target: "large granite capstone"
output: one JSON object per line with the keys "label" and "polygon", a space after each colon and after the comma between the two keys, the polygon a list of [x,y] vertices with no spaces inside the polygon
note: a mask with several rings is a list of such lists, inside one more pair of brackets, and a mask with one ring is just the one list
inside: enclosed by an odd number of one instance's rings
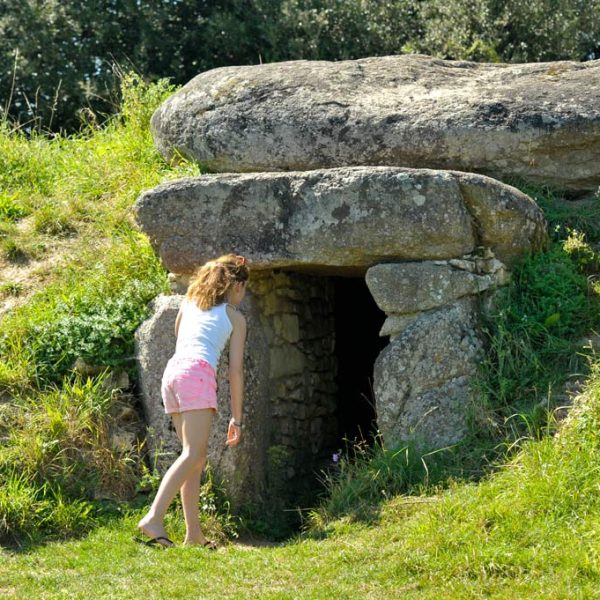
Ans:
{"label": "large granite capstone", "polygon": [[178,274],[192,273],[197,265],[234,249],[248,258],[253,269],[291,268],[364,274],[370,265],[391,260],[429,260],[458,258],[485,245],[501,261],[509,265],[519,256],[539,249],[546,239],[545,220],[539,207],[527,196],[514,188],[482,175],[452,171],[387,167],[347,167],[306,172],[211,175],[165,183],[143,194],[135,204],[136,217],[167,269]]}
{"label": "large granite capstone", "polygon": [[210,170],[224,172],[301,170],[352,165],[390,165],[419,168],[454,169],[481,173],[502,179],[513,176],[577,191],[595,191],[600,183],[600,60],[585,62],[565,61],[523,64],[494,64],[444,60],[424,55],[403,55],[343,61],[301,61],[218,68],[198,75],[161,105],[150,121],[155,142],[162,154],[170,158],[178,153],[196,160]]}

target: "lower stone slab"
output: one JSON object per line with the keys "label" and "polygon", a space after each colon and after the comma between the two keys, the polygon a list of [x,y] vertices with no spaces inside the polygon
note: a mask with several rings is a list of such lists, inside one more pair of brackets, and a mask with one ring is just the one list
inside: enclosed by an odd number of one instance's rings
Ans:
{"label": "lower stone slab", "polygon": [[401,260],[406,261],[443,260],[458,258],[480,246],[489,246],[498,258],[508,265],[521,255],[539,249],[546,237],[543,213],[531,198],[512,187],[485,176],[470,173],[394,167],[348,167],[308,171],[210,175],[167,182],[143,193],[135,203],[134,215],[167,269],[178,274],[191,274],[197,265],[234,248],[247,258],[252,270],[301,269],[318,274],[364,274],[368,268],[381,262]]}

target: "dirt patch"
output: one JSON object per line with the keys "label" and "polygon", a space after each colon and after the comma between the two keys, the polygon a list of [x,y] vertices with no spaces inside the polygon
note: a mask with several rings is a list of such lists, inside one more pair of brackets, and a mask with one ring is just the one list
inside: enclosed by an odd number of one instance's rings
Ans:
{"label": "dirt patch", "polygon": [[18,225],[19,234],[24,238],[33,236],[43,249],[39,252],[40,256],[33,256],[26,253],[15,260],[10,260],[4,256],[0,257],[0,318],[6,313],[26,303],[33,294],[49,284],[58,269],[72,259],[73,252],[81,241],[81,236],[74,236],[63,238],[58,238],[49,236],[33,235],[31,231],[31,223],[26,219]]}
{"label": "dirt patch", "polygon": [[247,550],[251,550],[256,548],[273,547],[277,547],[281,545],[281,543],[248,533],[241,533],[238,538],[231,543],[237,548]]}

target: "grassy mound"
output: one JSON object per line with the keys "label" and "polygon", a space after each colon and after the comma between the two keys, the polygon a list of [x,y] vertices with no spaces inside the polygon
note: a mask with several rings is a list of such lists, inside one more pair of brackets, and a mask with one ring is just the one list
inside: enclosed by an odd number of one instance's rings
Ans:
{"label": "grassy mound", "polygon": [[[142,442],[126,450],[113,445],[110,434],[119,408],[120,398],[110,386],[111,372],[125,371],[135,380],[133,333],[146,316],[148,301],[168,288],[165,272],[146,239],[136,230],[130,208],[141,191],[166,179],[197,174],[197,168],[182,161],[177,167],[167,166],[154,149],[148,126],[152,110],[174,89],[164,81],[149,86],[133,75],[123,79],[123,113],[98,129],[75,136],[48,138],[35,133],[29,138],[5,122],[0,127],[0,267],[3,277],[0,295],[26,299],[2,315],[0,329],[0,540],[12,542],[54,534],[65,535],[90,529],[107,508],[94,500],[99,494],[119,501],[133,498],[145,473]],[[74,368],[78,361],[98,367],[92,379],[82,378]]]}
{"label": "grassy mound", "polygon": [[[582,595],[598,580],[598,554],[594,543],[599,521],[598,431],[600,408],[600,360],[581,340],[599,326],[600,211],[597,197],[575,207],[551,189],[515,183],[541,203],[550,224],[553,245],[545,252],[525,259],[514,269],[512,282],[501,294],[484,329],[489,354],[479,377],[468,439],[450,448],[423,454],[408,445],[397,448],[355,446],[347,449],[335,470],[323,474],[323,501],[306,514],[302,533],[282,547],[249,551],[231,547],[221,565],[205,562],[217,570],[210,581],[189,572],[196,559],[182,550],[175,567],[167,559],[151,558],[159,569],[151,585],[175,586],[172,593],[189,594],[202,582],[209,597],[241,585],[244,592],[283,597],[305,584],[307,597],[324,597],[322,576],[339,597],[385,593],[400,589],[420,597],[433,597],[443,584],[449,598],[477,590],[537,593],[548,588],[559,596],[570,584]],[[19,585],[32,597],[65,587],[83,597],[91,576],[100,597],[117,593],[126,598],[129,582],[136,582],[135,595],[153,592],[141,576],[127,567],[132,550],[125,542],[140,508],[159,481],[144,457],[143,440],[126,450],[113,443],[111,432],[125,401],[111,383],[114,374],[125,370],[134,380],[133,333],[147,313],[147,302],[167,287],[166,275],[144,236],[135,229],[130,210],[138,193],[167,179],[199,174],[196,166],[183,162],[166,165],[153,148],[147,123],[152,110],[173,90],[165,81],[151,86],[132,76],[124,81],[122,114],[100,128],[67,138],[26,137],[5,123],[0,127],[0,268],[6,275],[0,286],[0,298],[27,299],[2,315],[0,328],[0,543],[18,544],[32,552],[47,574],[32,581],[27,558],[3,552],[0,580],[6,575],[7,589]],[[227,512],[227,500],[214,486],[209,473],[202,492],[203,516],[207,530],[222,539],[240,529]],[[575,378],[589,377],[579,402],[564,424],[557,421],[566,397],[563,387]],[[84,378],[74,367],[78,360],[103,368],[99,375]],[[176,537],[182,533],[180,508],[176,503],[167,520]],[[86,533],[90,538],[43,547],[39,543]],[[243,584],[233,576],[246,568]],[[173,568],[182,576],[172,582]]]}
{"label": "grassy mound", "polygon": [[[382,501],[378,517],[368,526],[349,515],[331,520],[319,537],[307,534],[274,546],[232,544],[212,553],[182,546],[163,551],[138,546],[130,540],[139,511],[97,529],[84,539],[44,545],[24,554],[0,550],[0,590],[24,597],[89,597],[91,588],[97,598],[136,598],[142,595],[154,596],[162,589],[170,597],[232,598],[237,597],[286,598],[439,598],[596,598],[600,577],[600,558],[597,541],[600,530],[599,460],[600,456],[600,367],[596,362],[585,390],[557,436],[527,441],[504,467],[476,484],[457,482],[431,496],[401,495]],[[183,538],[181,514],[170,514],[166,524],[176,542]]]}

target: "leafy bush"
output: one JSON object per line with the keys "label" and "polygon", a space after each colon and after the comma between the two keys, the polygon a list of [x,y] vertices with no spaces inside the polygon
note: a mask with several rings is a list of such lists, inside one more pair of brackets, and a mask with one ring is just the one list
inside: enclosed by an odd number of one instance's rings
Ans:
{"label": "leafy bush", "polygon": [[547,348],[550,336],[567,338],[582,334],[591,325],[590,300],[587,291],[587,279],[578,269],[578,265],[571,255],[565,251],[564,244],[557,244],[547,252],[542,252],[529,257],[514,269],[513,274],[514,283],[508,290],[510,304],[505,311],[508,322],[515,328],[521,328],[528,331],[541,350]]}
{"label": "leafy bush", "polygon": [[578,266],[581,271],[590,274],[597,274],[600,267],[600,257],[587,241],[584,233],[576,231],[569,231],[569,235],[563,244],[563,249]]}
{"label": "leafy bush", "polygon": [[134,332],[147,315],[149,301],[159,293],[167,291],[166,275],[150,247],[141,236],[131,235],[129,247],[116,245],[102,249],[106,254],[106,262],[93,262],[96,250],[89,251],[83,258],[91,262],[83,281],[80,268],[72,266],[64,270],[62,280],[34,296],[28,304],[5,318],[0,336],[0,352],[10,361],[24,347],[29,348],[30,373],[38,385],[60,382],[73,367],[76,359],[80,358],[92,364],[126,368],[133,376]]}
{"label": "leafy bush", "polygon": [[[515,439],[523,435],[537,434],[544,425],[548,410],[552,409],[551,391],[564,383],[572,373],[585,370],[585,362],[582,356],[577,354],[579,337],[598,324],[597,314],[598,296],[589,290],[586,276],[580,272],[577,262],[565,251],[562,243],[555,243],[550,250],[527,258],[514,268],[512,283],[498,294],[494,310],[489,314],[483,330],[488,344],[488,352],[478,380],[478,403],[497,416],[488,420],[479,418],[473,426],[485,430],[485,422],[492,426],[491,435]],[[512,419],[515,415],[519,415],[522,428]]]}
{"label": "leafy bush", "polygon": [[422,33],[410,41],[413,50],[450,59],[515,63],[551,61],[564,59],[587,60],[600,57],[600,25],[595,17],[600,7],[598,0],[582,3],[577,0],[534,0],[527,2],[512,0],[499,2],[495,0],[455,0],[449,3],[442,0],[428,0],[419,4],[419,20],[422,25]]}
{"label": "leafy bush", "polygon": [[91,3],[67,2],[40,5],[37,0],[5,0],[0,6],[0,72],[13,75],[0,79],[0,94],[6,101],[8,115],[30,130],[39,131],[93,127],[120,108],[117,64],[134,64],[147,79],[173,78],[176,84],[183,84],[201,72],[217,67],[299,59],[341,60],[413,52],[419,52],[445,58],[509,62],[544,61],[562,59],[585,60],[600,56],[599,0],[533,0],[525,3],[520,0],[398,0],[382,2],[377,0],[215,0],[211,2],[192,0],[159,0],[145,5],[142,11],[136,3],[121,3],[106,11]]}
{"label": "leafy bush", "polygon": [[31,211],[17,200],[17,194],[0,193],[0,220],[5,220],[14,222],[28,215]]}

